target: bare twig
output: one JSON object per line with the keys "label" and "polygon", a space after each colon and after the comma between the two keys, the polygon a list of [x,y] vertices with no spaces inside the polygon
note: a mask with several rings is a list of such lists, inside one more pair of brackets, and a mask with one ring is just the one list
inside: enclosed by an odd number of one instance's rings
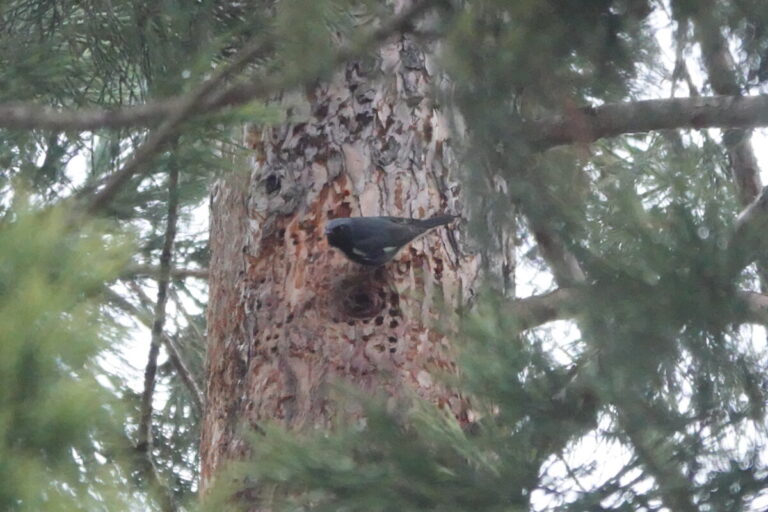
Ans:
{"label": "bare twig", "polygon": [[[135,277],[157,277],[160,271],[159,267],[156,267],[148,265],[134,265],[128,267],[121,275],[126,278]],[[209,271],[205,268],[201,269],[192,269],[172,268],[170,276],[172,279],[195,278],[207,280]]]}
{"label": "bare twig", "polygon": [[[515,318],[518,324],[517,328],[522,331],[543,325],[551,321],[573,319],[582,311],[590,305],[582,299],[598,293],[597,289],[587,286],[582,286],[577,288],[559,288],[551,292],[512,300],[502,308],[505,313]],[[737,314],[731,318],[724,319],[735,324],[747,323],[768,325],[768,295],[749,291],[738,291],[736,295],[738,300],[744,305],[740,308],[736,308]]]}
{"label": "bare twig", "polygon": [[[169,336],[165,336],[164,339],[172,363],[191,395],[194,403],[201,413],[203,409],[204,399],[204,395],[192,373],[189,369],[189,365],[178,348],[176,344]],[[136,286],[132,289],[139,295],[139,299],[144,303],[148,302],[149,298],[141,287]],[[202,338],[202,336],[193,324],[191,318],[187,317],[187,321]],[[168,290],[171,297],[175,296],[173,290]]]}
{"label": "bare twig", "polygon": [[199,341],[205,346],[205,334],[201,330],[192,316],[187,310],[176,291],[172,289],[171,292],[171,297],[176,305],[189,326],[194,332]]}
{"label": "bare twig", "polygon": [[[148,460],[139,452],[133,442],[125,431],[119,428],[116,432],[123,444],[120,448],[124,447],[131,450],[121,455],[125,455],[136,469],[141,472],[146,480],[148,488],[160,495],[161,499],[161,510],[164,512],[175,512],[178,510],[172,492],[162,478],[157,468],[152,460]],[[106,453],[102,453],[102,455],[109,458],[113,456],[110,449]]]}
{"label": "bare twig", "polygon": [[164,345],[169,353],[169,357],[174,367],[184,383],[186,388],[190,391],[191,398],[199,414],[202,415],[204,407],[204,395],[197,382],[192,376],[192,372],[189,369],[174,340],[166,335],[163,337]]}
{"label": "bare twig", "polygon": [[[191,396],[194,405],[197,409],[198,413],[201,414],[204,406],[204,395],[197,382],[194,378],[184,357],[174,341],[164,331],[162,341],[167,351],[171,362]],[[146,326],[152,328],[152,323],[151,314],[148,310],[137,307],[113,291],[107,289],[107,294],[110,302],[129,314],[133,316]],[[144,291],[138,285],[134,286],[132,282],[129,286],[139,296],[139,300],[144,304],[150,304],[151,301]]]}
{"label": "bare twig", "polygon": [[[141,400],[141,411],[137,435],[137,450],[144,455],[150,467],[154,465],[152,457],[152,434],[151,430],[152,412],[152,400],[156,381],[157,361],[165,320],[165,308],[167,301],[167,293],[170,276],[172,249],[176,231],[176,225],[178,202],[178,169],[177,165],[172,165],[169,173],[168,184],[169,197],[168,202],[168,216],[163,248],[160,259],[160,272],[158,278],[158,293],[154,311],[150,349],[144,377],[144,387]],[[167,497],[162,507],[166,510],[175,510],[171,497]]]}

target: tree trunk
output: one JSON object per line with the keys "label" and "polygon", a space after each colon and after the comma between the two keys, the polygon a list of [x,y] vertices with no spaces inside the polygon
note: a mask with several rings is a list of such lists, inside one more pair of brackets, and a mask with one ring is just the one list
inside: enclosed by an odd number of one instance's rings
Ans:
{"label": "tree trunk", "polygon": [[234,174],[216,184],[211,199],[211,245],[207,398],[201,438],[202,488],[206,488],[222,462],[243,456],[248,449],[237,435],[243,424],[253,427],[266,420],[280,421],[288,428],[329,427],[332,421],[352,421],[360,412],[333,399],[331,383],[340,381],[366,393],[385,393],[394,409],[414,394],[438,405],[463,422],[469,421],[468,403],[459,393],[441,384],[439,374],[457,371],[447,333],[455,323],[455,310],[471,296],[477,275],[477,258],[461,254],[457,225],[440,228],[412,243],[387,265],[371,269],[350,262],[328,245],[322,230],[328,218],[365,215],[388,215],[424,218],[445,212],[460,213],[460,188],[449,172],[456,164],[447,122],[428,93],[434,85],[429,58],[407,35],[399,35],[381,47],[375,60],[350,63],[329,82],[306,92],[301,98],[290,98],[289,121],[281,126],[247,130],[246,141],[254,149],[248,173]]}

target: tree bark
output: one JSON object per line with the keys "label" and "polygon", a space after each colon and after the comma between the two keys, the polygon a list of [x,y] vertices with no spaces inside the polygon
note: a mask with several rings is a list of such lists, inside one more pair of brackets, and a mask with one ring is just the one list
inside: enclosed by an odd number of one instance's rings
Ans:
{"label": "tree bark", "polygon": [[291,119],[281,126],[247,129],[246,141],[253,150],[249,172],[231,175],[215,185],[211,202],[211,248],[206,405],[201,438],[201,486],[204,491],[223,462],[245,456],[248,448],[238,436],[243,425],[257,428],[262,421],[277,420],[288,428],[329,427],[336,421],[355,421],[362,411],[335,399],[333,383],[340,382],[367,393],[384,393],[393,409],[407,406],[408,397],[419,396],[448,411],[461,422],[471,421],[468,400],[439,382],[441,372],[455,373],[454,353],[447,336],[455,322],[454,310],[472,296],[478,269],[477,258],[461,254],[460,233],[455,225],[437,229],[406,247],[393,261],[382,267],[368,268],[351,263],[328,245],[322,230],[328,219],[342,216],[389,215],[425,218],[442,212],[461,213],[460,187],[449,175],[456,163],[447,122],[427,93],[436,84],[429,58],[406,34],[390,38],[371,60],[350,63],[329,82],[284,99]]}

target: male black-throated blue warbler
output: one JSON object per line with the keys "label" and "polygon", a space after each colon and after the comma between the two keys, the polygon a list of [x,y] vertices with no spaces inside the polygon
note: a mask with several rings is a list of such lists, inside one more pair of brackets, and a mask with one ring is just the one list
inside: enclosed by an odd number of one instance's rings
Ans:
{"label": "male black-throated blue warbler", "polygon": [[394,257],[401,248],[422,234],[433,228],[450,223],[457,217],[452,215],[443,215],[427,219],[416,219],[384,216],[380,217],[348,217],[332,219],[326,224],[325,232],[330,245],[339,249],[352,261],[364,265],[374,266],[383,265]]}

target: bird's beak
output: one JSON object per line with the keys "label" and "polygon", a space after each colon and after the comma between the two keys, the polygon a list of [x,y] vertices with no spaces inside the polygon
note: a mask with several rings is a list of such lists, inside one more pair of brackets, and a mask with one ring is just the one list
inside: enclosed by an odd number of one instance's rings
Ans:
{"label": "bird's beak", "polygon": [[330,234],[332,230],[331,229],[327,224],[324,229],[324,233],[326,236]]}

